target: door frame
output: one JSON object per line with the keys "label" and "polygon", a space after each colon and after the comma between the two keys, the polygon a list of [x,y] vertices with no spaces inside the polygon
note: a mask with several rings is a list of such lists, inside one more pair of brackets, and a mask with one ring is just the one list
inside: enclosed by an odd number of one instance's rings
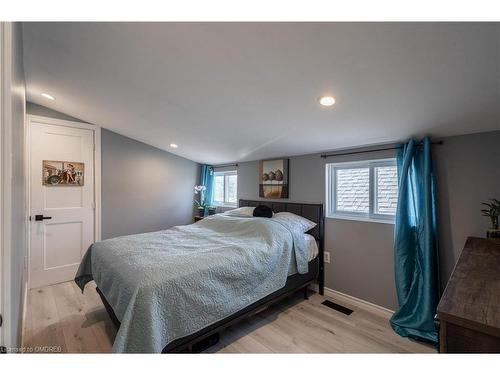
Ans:
{"label": "door frame", "polygon": [[30,167],[31,163],[30,156],[30,152],[31,146],[30,142],[31,128],[33,122],[50,125],[54,125],[74,128],[85,129],[93,131],[94,137],[94,203],[95,207],[94,212],[94,242],[101,241],[101,127],[96,125],[80,122],[71,121],[35,115],[27,114],[26,119],[26,139],[25,160],[26,164],[25,168],[26,204],[26,232],[27,254],[27,286],[29,290],[31,274],[30,276],[31,248],[30,238],[31,233],[30,222],[29,218],[31,213],[31,199],[30,195],[31,191],[30,179],[31,173]]}
{"label": "door frame", "polygon": [[4,169],[3,165],[5,158],[5,149],[3,145],[4,139],[4,130],[7,125],[7,122],[5,118],[4,88],[7,77],[4,75],[7,73],[4,68],[4,59],[6,59],[8,54],[4,41],[4,22],[0,22],[0,312],[3,316],[4,320],[2,325],[0,328],[0,347],[4,346],[6,342],[4,335],[7,330],[6,327],[9,324],[7,319],[5,318],[7,305],[7,294],[5,289],[6,285],[5,280],[5,269],[8,267],[4,267],[5,262],[4,258],[11,255],[6,253],[8,251],[4,243],[7,235],[4,230],[4,226],[6,215],[3,196],[4,195],[5,187]]}

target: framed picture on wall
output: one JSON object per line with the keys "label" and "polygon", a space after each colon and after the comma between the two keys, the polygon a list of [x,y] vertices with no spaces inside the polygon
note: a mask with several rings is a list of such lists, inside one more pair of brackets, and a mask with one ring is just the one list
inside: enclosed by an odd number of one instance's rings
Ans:
{"label": "framed picture on wall", "polygon": [[275,159],[271,160],[264,160],[259,162],[259,196],[265,198],[278,199],[289,198],[289,159]]}
{"label": "framed picture on wall", "polygon": [[43,185],[50,186],[84,186],[84,163],[78,162],[57,161],[43,160],[42,167],[42,171],[43,175],[42,180]]}

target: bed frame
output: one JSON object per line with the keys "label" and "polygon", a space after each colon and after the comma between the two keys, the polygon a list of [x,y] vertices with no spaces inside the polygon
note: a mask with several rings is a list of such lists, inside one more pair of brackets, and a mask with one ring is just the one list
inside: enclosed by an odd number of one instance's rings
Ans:
{"label": "bed frame", "polygon": [[[318,241],[318,256],[309,263],[309,272],[305,274],[295,274],[288,277],[284,287],[224,319],[185,337],[174,340],[163,349],[162,353],[186,353],[201,352],[218,341],[219,333],[228,327],[246,318],[264,310],[270,306],[300,290],[304,291],[304,298],[307,298],[307,288],[314,282],[318,283],[320,296],[324,294],[324,211],[323,204],[301,204],[303,203],[251,200],[239,199],[239,207],[265,205],[271,207],[274,212],[290,212],[305,217],[318,225],[308,232]],[[120,323],[113,310],[101,291],[97,288],[98,293],[113,323],[119,328]]]}

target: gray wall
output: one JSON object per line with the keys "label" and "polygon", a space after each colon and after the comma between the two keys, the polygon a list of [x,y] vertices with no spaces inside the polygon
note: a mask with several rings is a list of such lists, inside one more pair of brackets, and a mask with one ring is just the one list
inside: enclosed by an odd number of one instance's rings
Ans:
{"label": "gray wall", "polygon": [[[173,226],[191,223],[193,218],[193,186],[199,181],[200,165],[194,162],[110,131],[103,128],[101,134],[101,149],[102,221],[102,239],[123,235],[159,230]],[[31,114],[72,121],[82,121],[75,118],[39,105],[27,102],[27,113]]]}
{"label": "gray wall", "polygon": [[22,330],[22,316],[26,275],[25,270],[26,242],[25,212],[26,207],[24,175],[25,165],[24,151],[25,95],[25,84],[22,57],[22,28],[20,23],[6,23],[4,29],[4,39],[6,51],[10,50],[12,55],[10,61],[5,61],[5,115],[6,129],[12,130],[4,133],[6,137],[4,146],[11,147],[12,169],[6,168],[3,177],[11,180],[11,196],[5,199],[5,206],[10,204],[11,218],[5,221],[4,228],[11,233],[11,243],[5,245],[10,247],[11,251],[10,264],[6,265],[10,268],[10,299],[5,307],[11,310],[5,311],[6,319],[8,319],[11,327],[10,337],[4,337],[6,346],[15,347],[20,345]]}
{"label": "gray wall", "polygon": [[48,108],[31,102],[26,102],[26,111],[28,114],[53,118],[69,121],[86,122],[79,119],[70,116],[65,114]]}
{"label": "gray wall", "polygon": [[193,187],[199,179],[200,168],[197,163],[112,132],[104,129],[102,130],[102,234],[104,239],[121,235],[165,229],[172,226],[191,223],[193,218]]}
{"label": "gray wall", "polygon": [[465,242],[467,236],[485,237],[485,232],[491,225],[489,219],[480,215],[481,203],[491,198],[500,199],[500,131],[445,138],[444,146],[434,147],[434,160],[437,179],[437,194],[439,233],[441,256],[442,284],[445,284],[451,273]]}
{"label": "gray wall", "polygon": [[[480,202],[492,197],[500,198],[500,131],[480,134],[444,138],[444,146],[434,146],[434,158],[437,183],[438,213],[440,238],[441,278],[444,285],[448,279],[466,237],[470,235],[483,236],[488,225],[487,219],[480,216]],[[325,250],[331,252],[331,264],[325,264],[325,282],[327,287],[394,310],[397,306],[393,266],[393,225],[327,218],[325,226]],[[317,154],[307,155],[290,158],[290,200],[307,203],[325,203],[325,163],[330,162],[338,162],[391,157],[395,155],[392,151],[388,151],[330,158],[326,161]],[[238,164],[238,198],[258,199],[258,161]]]}

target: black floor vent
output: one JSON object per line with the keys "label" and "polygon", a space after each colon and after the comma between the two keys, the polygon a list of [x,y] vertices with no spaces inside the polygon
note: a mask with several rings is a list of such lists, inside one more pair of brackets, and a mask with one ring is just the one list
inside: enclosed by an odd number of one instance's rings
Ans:
{"label": "black floor vent", "polygon": [[326,300],[321,303],[326,306],[342,313],[346,315],[349,315],[353,313],[353,310],[350,309],[341,305],[335,303],[328,300]]}

